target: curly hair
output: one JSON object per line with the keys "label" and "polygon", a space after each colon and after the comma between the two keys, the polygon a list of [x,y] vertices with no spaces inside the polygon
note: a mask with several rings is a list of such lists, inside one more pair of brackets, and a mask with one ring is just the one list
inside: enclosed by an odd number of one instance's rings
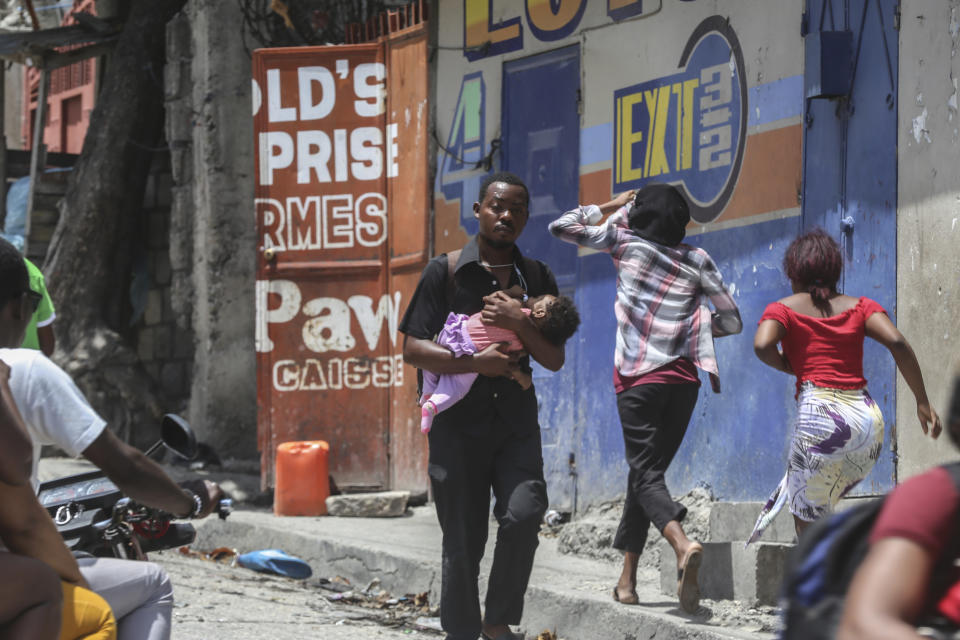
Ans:
{"label": "curly hair", "polygon": [[525,204],[528,208],[530,197],[528,188],[521,178],[514,173],[501,171],[490,174],[484,178],[480,185],[478,196],[478,202],[482,203],[487,194],[487,190],[491,184],[498,182],[523,187],[525,194]]}
{"label": "curly hair", "polygon": [[820,308],[827,305],[830,295],[837,292],[837,283],[840,278],[843,266],[842,254],[838,243],[822,229],[817,228],[794,239],[786,250],[783,262],[783,267],[789,279],[810,295],[814,305]]}
{"label": "curly hair", "polygon": [[562,345],[575,333],[580,323],[579,313],[572,299],[566,296],[556,296],[555,300],[547,307],[547,315],[539,322],[539,328],[542,334],[548,341],[557,346]]}
{"label": "curly hair", "polygon": [[23,293],[29,286],[29,277],[23,256],[11,243],[4,239],[0,239],[0,304],[4,303],[15,296]]}

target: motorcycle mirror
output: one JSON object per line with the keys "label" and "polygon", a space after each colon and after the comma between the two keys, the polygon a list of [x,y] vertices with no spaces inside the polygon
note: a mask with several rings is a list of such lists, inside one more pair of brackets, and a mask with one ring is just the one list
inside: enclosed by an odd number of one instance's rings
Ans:
{"label": "motorcycle mirror", "polygon": [[173,414],[167,414],[162,417],[161,428],[161,436],[163,445],[178,455],[189,461],[197,457],[198,449],[196,438],[189,424],[180,416]]}

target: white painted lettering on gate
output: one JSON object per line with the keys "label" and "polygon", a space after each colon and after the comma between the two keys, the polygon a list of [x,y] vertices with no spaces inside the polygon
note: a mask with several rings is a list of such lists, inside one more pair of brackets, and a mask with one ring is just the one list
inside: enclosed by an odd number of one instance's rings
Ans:
{"label": "white painted lettering on gate", "polygon": [[[275,280],[271,281],[257,281],[255,286],[256,302],[255,345],[256,352],[268,352],[272,350],[274,345],[269,336],[268,328],[271,323],[283,323],[288,322],[296,316],[300,308],[301,296],[299,288],[294,282],[286,280]],[[268,298],[270,293],[280,295],[280,305],[272,310],[268,310]]]}
{"label": "white painted lettering on gate", "polygon": [[350,310],[346,303],[336,298],[322,297],[311,300],[303,306],[303,313],[312,318],[303,324],[302,332],[303,344],[312,351],[320,353],[331,351],[348,352],[356,346],[356,341],[350,330]]}
{"label": "white painted lettering on gate", "polygon": [[[259,163],[258,178],[260,186],[274,185],[277,172],[289,169],[296,161],[296,180],[298,184],[318,184],[346,181],[351,178],[362,182],[398,177],[397,123],[374,122],[350,129],[322,127],[297,131],[295,136],[284,130],[261,131],[258,136]],[[296,91],[283,92],[284,84],[294,80],[294,74],[282,74],[279,69],[266,69],[266,91],[262,93],[258,81],[253,80],[253,114],[257,115],[266,97],[267,123],[322,122],[335,111],[337,99],[337,87],[333,72],[323,65],[298,67],[295,74]],[[381,118],[385,112],[386,84],[386,66],[382,63],[359,63],[353,70],[353,112],[361,118]],[[335,73],[345,79],[351,71],[347,60],[337,60]]]}
{"label": "white painted lettering on gate", "polygon": [[370,297],[362,295],[355,295],[350,297],[347,302],[350,308],[354,311],[369,349],[374,350],[379,342],[384,319],[388,322],[388,332],[392,345],[396,346],[396,335],[401,294],[397,290],[392,301],[387,295],[381,297],[376,313],[373,312],[372,301]]}
{"label": "white painted lettering on gate", "polygon": [[354,389],[377,388],[387,388],[393,386],[402,386],[404,365],[401,354],[371,358],[333,358],[322,360],[310,358],[300,361],[289,359],[278,360],[274,363],[272,371],[272,381],[274,390],[282,392],[338,390],[344,388]]}
{"label": "white painted lettering on gate", "polygon": [[[286,280],[256,282],[256,351],[263,353],[274,351],[275,343],[270,337],[270,332],[299,332],[304,349],[318,354],[347,353],[363,347],[365,351],[375,352],[381,343],[385,327],[391,348],[396,348],[401,296],[399,291],[381,296],[377,301],[367,295],[352,295],[345,300],[325,295],[302,303],[302,293],[297,283]],[[360,355],[355,357],[306,358],[302,360],[280,359],[273,363],[272,384],[277,391],[309,391],[333,389],[401,386],[403,382],[403,355],[385,355],[373,357]],[[363,341],[361,345],[354,333],[352,322],[355,317]],[[302,313],[307,318],[299,328],[294,321]]]}
{"label": "white painted lettering on gate", "polygon": [[300,197],[294,196],[286,198],[285,202],[272,198],[255,198],[255,209],[262,235],[260,245],[261,249],[273,247],[282,250],[350,249],[357,246],[368,247],[380,246],[385,242],[387,234],[387,199],[382,193],[370,192],[354,198],[353,194],[342,194]]}

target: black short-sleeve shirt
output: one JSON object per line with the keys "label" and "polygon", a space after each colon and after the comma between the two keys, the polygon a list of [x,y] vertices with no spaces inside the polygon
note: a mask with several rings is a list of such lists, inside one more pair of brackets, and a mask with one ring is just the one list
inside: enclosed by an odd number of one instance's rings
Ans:
{"label": "black short-sleeve shirt", "polygon": [[[452,307],[449,300],[450,290],[447,283],[448,266],[446,253],[435,257],[426,266],[399,327],[400,331],[410,337],[432,340],[440,332],[450,312],[469,315],[482,311],[483,297],[501,289],[499,280],[479,264],[479,248],[475,236],[463,248],[455,268]],[[514,425],[518,431],[538,427],[536,398],[533,386],[524,391],[513,379],[501,377],[492,378],[480,375],[467,396],[453,406],[437,415],[434,429],[449,424],[465,428],[469,425],[484,425],[497,418]],[[558,295],[556,280],[549,268],[543,262],[524,258],[517,248],[514,253],[514,269],[508,286],[521,285],[531,297],[547,294]]]}

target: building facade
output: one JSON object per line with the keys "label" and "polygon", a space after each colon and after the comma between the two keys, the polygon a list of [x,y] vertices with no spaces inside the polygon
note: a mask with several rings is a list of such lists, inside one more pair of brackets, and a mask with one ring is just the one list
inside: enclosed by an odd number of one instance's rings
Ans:
{"label": "building facade", "polygon": [[[902,297],[911,311],[900,325],[917,346],[935,405],[945,411],[952,313],[944,302],[956,289],[956,260],[946,248],[952,229],[933,230],[923,217],[943,227],[957,202],[958,173],[940,174],[938,195],[929,193],[930,176],[956,139],[955,61],[949,53],[956,45],[956,2],[936,6],[938,17],[915,18],[929,7],[886,0],[829,0],[825,2],[692,0],[510,1],[437,2],[435,124],[438,145],[434,191],[436,253],[455,248],[477,229],[472,210],[480,180],[493,167],[517,172],[531,186],[531,216],[520,244],[524,251],[551,264],[562,290],[576,299],[584,322],[567,349],[567,366],[557,374],[537,369],[545,459],[554,508],[572,509],[623,493],[626,468],[611,379],[614,347],[614,272],[610,259],[554,240],[545,230],[549,221],[579,203],[604,202],[614,194],[655,181],[682,186],[693,205],[687,242],[705,248],[717,262],[742,312],[744,333],[716,341],[724,392],[716,396],[705,384],[685,442],[667,479],[678,493],[706,483],[723,499],[763,499],[782,476],[794,400],[794,380],[762,365],[752,354],[753,331],[766,305],[791,292],[781,264],[786,245],[801,231],[822,226],[841,243],[846,263],[841,290],[877,299],[896,322]],[[875,342],[866,345],[865,374],[888,422],[881,461],[858,490],[872,494],[890,489],[900,475],[918,470],[949,451],[947,444],[919,440],[912,395],[900,385],[891,356]],[[940,80],[931,77],[939,102],[912,114],[930,70],[923,63],[936,55]],[[928,304],[937,304],[943,326],[932,343]],[[913,120],[920,112],[943,128],[935,139]],[[923,274],[903,268],[909,259],[922,262]],[[937,274],[948,280],[935,295]],[[910,76],[909,97],[899,83]]]}
{"label": "building facade", "polygon": [[[780,263],[787,243],[804,229],[821,225],[842,242],[847,262],[843,290],[879,300],[916,348],[935,408],[945,412],[957,332],[958,262],[953,240],[960,214],[960,172],[956,171],[959,2],[833,0],[806,3],[789,0],[436,0],[430,5],[428,55],[434,174],[432,181],[431,254],[458,248],[477,227],[471,213],[481,178],[495,167],[516,171],[530,183],[534,202],[521,248],[550,264],[583,313],[583,328],[568,345],[568,365],[556,375],[537,369],[545,458],[554,508],[572,509],[622,494],[626,470],[612,387],[614,273],[608,257],[579,252],[547,235],[546,223],[578,203],[596,202],[653,180],[681,184],[698,203],[688,239],[713,254],[742,309],[744,334],[716,341],[724,392],[714,396],[705,385],[689,433],[668,480],[678,493],[705,482],[723,499],[762,499],[782,474],[794,400],[792,380],[762,366],[752,354],[752,332],[766,304],[790,292]],[[185,302],[174,308],[193,316],[200,343],[190,413],[210,440],[231,442],[236,456],[251,457],[255,445],[253,267],[258,248],[251,217],[254,164],[250,117],[249,68],[210,52],[229,41],[243,58],[241,45],[227,38],[240,19],[209,19],[210,7],[193,1],[188,6],[191,58],[171,53],[182,73],[168,75],[171,96],[188,80],[188,101],[223,117],[195,119],[187,109],[169,120],[181,124],[192,145],[183,159],[174,153],[174,215],[184,222],[171,236]],[[883,348],[868,347],[866,374],[888,421],[882,459],[862,489],[873,493],[954,454],[947,442],[924,439],[917,428],[913,398]],[[211,314],[195,297],[212,302],[225,295],[236,312]],[[202,260],[202,246],[225,246],[232,259]],[[837,68],[849,70],[840,89],[822,86]],[[838,36],[840,53],[829,50]],[[408,368],[404,384],[415,384]]]}

